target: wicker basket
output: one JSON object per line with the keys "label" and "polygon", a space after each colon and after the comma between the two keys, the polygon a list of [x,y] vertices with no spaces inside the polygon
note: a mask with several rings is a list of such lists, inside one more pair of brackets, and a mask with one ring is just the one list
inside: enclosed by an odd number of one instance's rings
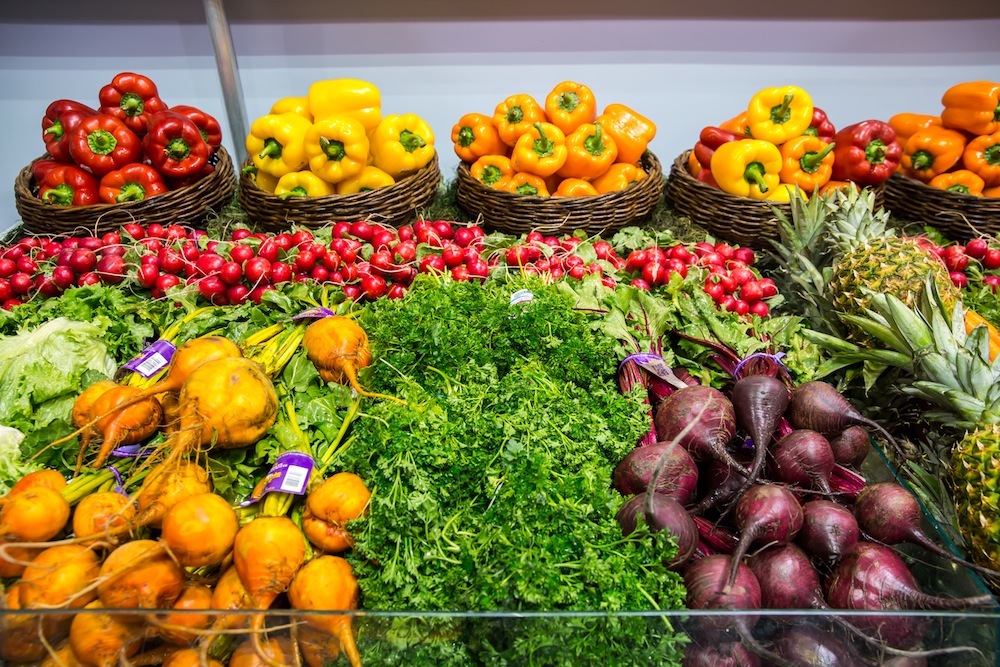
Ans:
{"label": "wicker basket", "polygon": [[938,229],[950,239],[963,242],[983,234],[1000,235],[1000,199],[978,197],[931,187],[897,172],[887,182],[885,188],[885,206],[896,216],[928,224]]}
{"label": "wicker basket", "polygon": [[[777,223],[774,209],[778,209],[786,216],[791,216],[791,208],[789,203],[753,199],[732,195],[698,180],[691,174],[687,167],[690,150],[686,151],[674,161],[666,185],[666,200],[677,213],[687,216],[695,223],[703,227],[718,239],[757,249],[770,249],[769,239],[778,239]],[[883,206],[884,187],[880,186],[875,189],[875,203],[877,207]]]}
{"label": "wicker basket", "polygon": [[236,183],[232,161],[225,149],[221,146],[214,157],[215,171],[193,184],[140,201],[117,204],[100,204],[76,207],[64,207],[41,201],[33,192],[31,163],[21,171],[15,181],[15,203],[26,233],[41,235],[77,234],[83,232],[97,235],[116,230],[126,223],[137,223],[145,226],[155,222],[167,226],[173,224],[199,224],[210,211],[217,211],[233,199]]}
{"label": "wicker basket", "polygon": [[616,230],[643,219],[651,213],[661,199],[664,185],[662,167],[655,155],[647,151],[639,163],[649,176],[626,190],[588,197],[541,197],[520,195],[491,188],[472,177],[468,163],[460,163],[457,172],[457,198],[459,206],[469,215],[482,218],[484,226],[494,230],[520,235],[535,230],[551,234],[583,230],[590,235]]}
{"label": "wicker basket", "polygon": [[[430,204],[437,194],[441,177],[436,153],[433,160],[417,173],[402,179],[390,186],[349,195],[334,195],[319,197],[282,198],[259,188],[251,177],[241,174],[239,189],[240,202],[249,217],[268,231],[285,231],[292,225],[317,228],[339,221],[354,221],[368,218],[391,226],[400,226],[410,221],[418,210]],[[242,163],[246,166],[250,164],[249,157]]]}

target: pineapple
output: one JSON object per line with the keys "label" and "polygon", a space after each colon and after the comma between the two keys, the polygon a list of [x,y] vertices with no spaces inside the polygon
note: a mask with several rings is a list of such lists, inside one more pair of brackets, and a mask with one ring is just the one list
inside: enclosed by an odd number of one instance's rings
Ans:
{"label": "pineapple", "polygon": [[[780,262],[788,275],[798,273],[799,293],[810,303],[811,315],[827,323],[832,331],[862,342],[870,339],[854,327],[842,332],[835,320],[836,314],[863,315],[873,294],[892,294],[908,305],[913,305],[928,275],[932,276],[945,305],[953,304],[959,292],[951,281],[944,263],[917,239],[900,236],[888,224],[889,212],[875,208],[875,193],[869,190],[852,189],[846,192],[838,190],[831,199],[817,197],[808,202],[792,200],[792,221],[779,214],[780,243],[774,243]],[[809,277],[806,284],[801,277],[803,272]]]}
{"label": "pineapple", "polygon": [[932,408],[924,413],[924,419],[940,426],[952,444],[951,451],[940,456],[939,469],[930,472],[944,478],[952,497],[958,526],[974,561],[985,568],[1000,569],[1000,356],[991,362],[987,326],[979,326],[967,333],[965,308],[959,299],[950,309],[941,299],[934,281],[928,278],[917,304],[912,307],[890,294],[874,295],[868,316],[848,316],[853,325],[868,332],[884,349],[842,346],[842,352],[831,359],[831,365],[847,358],[904,369],[913,380],[902,388],[902,392],[930,403]]}

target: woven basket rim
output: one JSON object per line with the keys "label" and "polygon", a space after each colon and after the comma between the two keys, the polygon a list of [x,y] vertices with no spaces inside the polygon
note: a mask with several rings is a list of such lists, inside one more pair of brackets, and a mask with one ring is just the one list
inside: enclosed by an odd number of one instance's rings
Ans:
{"label": "woven basket rim", "polygon": [[[24,226],[29,227],[35,220],[29,221],[26,217],[43,219],[56,226],[72,221],[74,228],[110,229],[125,224],[119,221],[129,216],[141,224],[144,218],[167,214],[171,209],[213,198],[223,202],[232,199],[236,184],[231,158],[224,147],[220,146],[216,151],[215,168],[210,174],[189,185],[162,193],[143,200],[111,204],[101,203],[85,206],[61,207],[38,199],[32,191],[32,167],[40,160],[52,158],[47,153],[33,160],[19,172],[14,184],[15,202]],[[54,235],[68,234],[70,230],[58,229]],[[49,232],[31,231],[35,234],[49,234]]]}

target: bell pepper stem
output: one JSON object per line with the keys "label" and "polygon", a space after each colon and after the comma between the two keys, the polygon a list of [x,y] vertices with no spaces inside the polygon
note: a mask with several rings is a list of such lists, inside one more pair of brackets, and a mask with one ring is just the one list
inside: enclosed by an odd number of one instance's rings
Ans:
{"label": "bell pepper stem", "polygon": [[539,139],[534,140],[532,147],[533,151],[540,157],[547,157],[552,155],[554,147],[553,142],[548,139],[540,122],[535,122],[533,126],[539,134]]}
{"label": "bell pepper stem", "polygon": [[491,186],[499,181],[503,177],[503,173],[499,168],[494,165],[488,165],[482,169],[480,177],[481,182],[486,185]]}
{"label": "bell pepper stem", "polygon": [[96,129],[87,136],[87,144],[93,154],[100,155],[107,155],[113,152],[117,145],[117,139],[108,131],[101,129]]}
{"label": "bell pepper stem", "polygon": [[808,151],[800,158],[799,163],[802,170],[807,173],[815,173],[821,164],[823,160],[833,149],[835,144],[830,142],[825,149],[820,152],[814,151]]}
{"label": "bell pepper stem", "polygon": [[983,158],[986,163],[992,165],[1000,165],[1000,143],[997,143],[990,146],[983,151]]}
{"label": "bell pepper stem", "polygon": [[880,139],[874,139],[866,145],[865,150],[866,159],[869,163],[874,165],[883,163],[885,160],[887,148],[885,143]]}
{"label": "bell pepper stem", "polygon": [[559,109],[568,113],[572,112],[579,106],[580,102],[578,93],[571,91],[566,91],[559,96],[558,103]]}
{"label": "bell pepper stem", "polygon": [[935,160],[933,155],[927,150],[922,149],[914,152],[911,158],[912,164],[913,171],[924,171],[931,168]]}
{"label": "bell pepper stem", "polygon": [[145,199],[145,188],[138,183],[133,182],[129,182],[124,184],[115,199],[119,203],[131,201],[140,201]]}
{"label": "bell pepper stem", "polygon": [[45,131],[44,135],[46,136],[51,135],[51,140],[57,140],[62,138],[64,134],[64,130],[62,125],[60,121],[56,121]]}
{"label": "bell pepper stem", "polygon": [[330,161],[341,161],[346,155],[345,148],[343,142],[335,140],[331,141],[324,137],[320,137],[320,146],[322,151]]}
{"label": "bell pepper stem", "polygon": [[181,138],[174,138],[167,143],[164,150],[169,158],[179,162],[190,156],[191,148],[187,142]]}
{"label": "bell pepper stem", "polygon": [[790,117],[790,106],[794,96],[790,93],[784,95],[782,103],[783,104],[772,107],[771,112],[771,120],[775,123],[781,124],[787,122]]}
{"label": "bell pepper stem", "polygon": [[524,114],[523,113],[523,109],[518,105],[509,108],[506,113],[506,121],[511,125],[515,125],[522,122]]}
{"label": "bell pepper stem", "polygon": [[965,194],[969,194],[970,192],[969,187],[963,184],[955,184],[948,187],[947,190],[953,192]]}
{"label": "bell pepper stem", "polygon": [[584,146],[588,153],[595,156],[601,156],[606,150],[606,146],[603,141],[602,129],[601,128],[600,123],[595,123],[595,134],[588,137],[584,142]]}
{"label": "bell pepper stem", "polygon": [[141,115],[144,110],[144,101],[140,96],[134,93],[126,93],[123,94],[119,104],[120,108],[124,111],[127,116],[134,117]]}
{"label": "bell pepper stem", "polygon": [[744,172],[744,178],[749,182],[756,185],[761,193],[765,193],[768,192],[768,187],[763,176],[765,171],[763,164],[755,161],[747,165]]}
{"label": "bell pepper stem", "polygon": [[264,140],[264,147],[258,155],[259,159],[265,159],[269,158],[276,159],[280,159],[282,151],[282,144],[275,139],[270,137]]}
{"label": "bell pepper stem", "polygon": [[473,144],[475,140],[475,135],[473,129],[467,126],[463,126],[459,131],[458,136],[458,143],[460,147],[467,148]]}
{"label": "bell pepper stem", "polygon": [[69,206],[72,202],[74,194],[74,189],[66,183],[63,183],[46,191],[42,196],[43,199],[56,205],[61,206]]}
{"label": "bell pepper stem", "polygon": [[400,132],[399,142],[407,152],[411,153],[425,146],[426,146],[426,141],[419,135],[407,129],[405,129]]}
{"label": "bell pepper stem", "polygon": [[298,186],[278,196],[281,198],[284,199],[295,197],[307,197],[308,195],[305,189],[301,186]]}

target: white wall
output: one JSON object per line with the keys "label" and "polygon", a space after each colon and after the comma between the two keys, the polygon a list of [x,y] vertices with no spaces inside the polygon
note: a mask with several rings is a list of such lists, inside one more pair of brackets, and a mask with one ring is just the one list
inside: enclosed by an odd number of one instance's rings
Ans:
{"label": "white wall", "polygon": [[[437,134],[444,175],[449,178],[458,162],[449,143],[450,128],[464,112],[488,112],[507,95],[524,92],[542,98],[558,82],[571,78],[593,88],[601,105],[620,101],[651,117],[659,126],[652,148],[666,164],[693,144],[701,127],[733,117],[761,87],[790,84],[802,85],[838,127],[868,118],[885,118],[902,111],[938,113],[943,90],[958,82],[979,79],[1000,80],[1000,9],[994,7],[984,17],[969,9],[962,20],[739,19],[633,15],[616,18],[540,18],[521,21],[503,17],[393,21],[370,16],[348,21],[281,22],[282,17],[230,19],[247,115],[251,121],[280,97],[304,94],[310,83],[321,78],[352,77],[368,80],[381,87],[384,113],[416,113],[427,119]],[[218,117],[225,130],[225,146],[243,159],[243,140],[230,133],[208,28],[198,21],[198,8],[187,7],[185,23],[115,14],[114,22],[102,23],[103,11],[84,24],[53,24],[53,12],[40,16],[52,4],[42,4],[0,24],[0,107],[5,127],[0,175],[0,229],[18,225],[12,183],[21,168],[44,151],[39,122],[49,102],[64,97],[95,105],[98,90],[120,71],[140,72],[154,78],[166,103],[196,105]]]}

